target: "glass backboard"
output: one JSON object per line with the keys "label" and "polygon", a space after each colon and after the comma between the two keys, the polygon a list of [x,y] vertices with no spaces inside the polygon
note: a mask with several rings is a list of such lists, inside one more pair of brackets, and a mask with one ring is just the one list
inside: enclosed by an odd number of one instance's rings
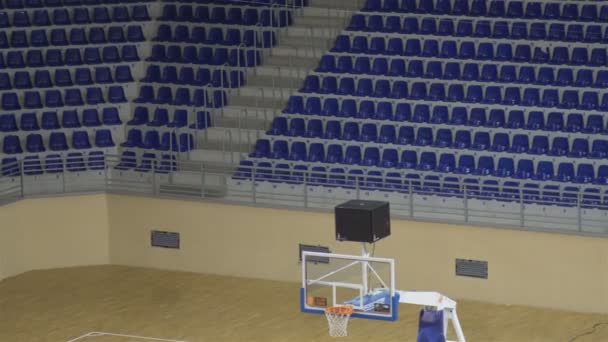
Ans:
{"label": "glass backboard", "polygon": [[329,306],[350,304],[355,308],[352,317],[387,320],[396,320],[399,299],[395,292],[394,261],[393,259],[304,251],[302,255],[302,273],[301,308],[303,312],[322,313]]}

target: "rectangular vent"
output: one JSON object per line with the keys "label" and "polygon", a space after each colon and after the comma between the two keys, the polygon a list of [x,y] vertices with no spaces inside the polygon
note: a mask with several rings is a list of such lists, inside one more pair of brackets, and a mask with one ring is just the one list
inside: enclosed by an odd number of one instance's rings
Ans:
{"label": "rectangular vent", "polygon": [[[299,244],[299,260],[301,263],[302,259],[302,253],[305,251],[324,253],[331,253],[329,249],[329,247],[317,245],[318,246],[312,245]],[[323,263],[328,264],[329,262],[329,258],[321,257],[313,257],[311,256],[307,258],[308,262],[320,263]]]}
{"label": "rectangular vent", "polygon": [[461,259],[456,259],[456,275],[461,276],[488,279],[488,262],[486,261],[473,260]]}
{"label": "rectangular vent", "polygon": [[154,247],[170,248],[175,249],[180,249],[180,234],[176,232],[159,231],[153,230],[151,232],[151,246]]}

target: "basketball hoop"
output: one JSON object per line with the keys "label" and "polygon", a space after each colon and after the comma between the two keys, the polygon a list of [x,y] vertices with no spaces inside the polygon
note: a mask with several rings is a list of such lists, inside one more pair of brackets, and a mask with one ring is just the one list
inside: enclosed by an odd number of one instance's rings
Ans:
{"label": "basketball hoop", "polygon": [[340,305],[338,306],[332,306],[325,309],[325,314],[328,321],[329,327],[329,335],[332,337],[347,337],[347,327],[350,316],[353,312],[353,305]]}

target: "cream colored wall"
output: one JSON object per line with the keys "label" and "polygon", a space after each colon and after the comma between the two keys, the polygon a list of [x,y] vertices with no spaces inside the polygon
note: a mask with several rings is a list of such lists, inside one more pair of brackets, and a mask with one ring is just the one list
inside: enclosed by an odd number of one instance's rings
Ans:
{"label": "cream colored wall", "polygon": [[[269,209],[194,202],[153,199],[119,196],[94,195],[88,196],[31,199],[0,207],[0,280],[29,270],[108,263],[291,281],[299,281],[300,276],[296,250],[299,243],[329,245],[333,251],[357,254],[359,246],[354,243],[339,243],[334,240],[332,214],[291,210]],[[376,255],[395,258],[397,263],[397,281],[399,288],[437,290],[457,298],[508,304],[516,304],[590,312],[608,313],[608,239],[397,220],[393,220],[391,237],[377,243]],[[454,277],[454,258],[480,259],[489,261],[489,280]],[[182,247],[179,251],[149,247],[149,232],[153,228],[181,232]]]}
{"label": "cream colored wall", "polygon": [[107,264],[109,260],[108,235],[109,228],[106,195],[100,195],[30,199],[0,207],[0,280],[30,270],[85,265]]}
{"label": "cream colored wall", "polygon": [[[441,224],[394,220],[392,224],[392,237],[377,243],[376,256],[395,257],[397,266],[397,284],[400,289],[420,289],[440,291],[455,298],[468,299],[507,304],[517,304],[589,312],[608,312],[608,239]],[[267,209],[206,203],[114,196],[108,196],[110,224],[110,263],[117,264],[152,267],[239,276],[292,281],[299,281],[299,267],[297,259],[298,243],[329,245],[333,251],[359,254],[359,246],[354,243],[337,243],[334,239],[333,214],[289,210]],[[480,259],[489,261],[489,280],[454,277],[454,258]],[[153,229],[181,232],[182,246],[180,251],[149,247],[149,232]]]}

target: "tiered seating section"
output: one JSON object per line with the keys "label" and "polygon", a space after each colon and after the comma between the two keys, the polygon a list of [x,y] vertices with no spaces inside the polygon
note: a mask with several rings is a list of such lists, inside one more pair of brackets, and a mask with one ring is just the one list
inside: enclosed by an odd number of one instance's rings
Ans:
{"label": "tiered seating section", "polygon": [[262,62],[262,49],[273,47],[276,43],[276,29],[291,24],[291,14],[285,7],[285,1],[202,1],[195,4],[188,2],[168,3],[163,6],[156,35],[153,39],[151,54],[146,61],[145,77],[141,79],[139,95],[135,100],[133,118],[128,123],[127,141],[122,146],[127,149],[126,154],[140,153],[146,158],[156,158],[156,151],[176,151],[185,152],[193,148],[193,131],[210,127],[212,111],[217,111],[228,104],[228,91],[246,85],[246,68],[255,67]]}
{"label": "tiered seating section", "polygon": [[336,38],[334,47],[323,56],[317,69],[307,77],[302,88],[291,98],[282,115],[276,118],[266,137],[258,141],[250,160],[244,161],[235,179],[251,179],[251,165],[258,166],[256,180],[292,184],[305,182],[325,187],[355,188],[401,192],[420,192],[424,194],[578,206],[593,208],[608,203],[604,185],[608,184],[608,141],[604,134],[608,132],[604,116],[608,108],[606,44],[608,40],[608,5],[598,2],[543,2],[463,0],[368,0],[362,11],[354,15],[348,28]]}
{"label": "tiered seating section", "polygon": [[2,137],[2,175],[18,175],[17,160],[23,160],[24,175],[62,172],[104,168],[104,153],[114,148],[116,141],[122,141],[122,124],[128,109],[129,94],[135,90],[133,71],[143,50],[142,45],[145,41],[144,28],[150,21],[150,4],[144,1],[56,0],[6,0],[6,8],[0,10],[0,130]]}

